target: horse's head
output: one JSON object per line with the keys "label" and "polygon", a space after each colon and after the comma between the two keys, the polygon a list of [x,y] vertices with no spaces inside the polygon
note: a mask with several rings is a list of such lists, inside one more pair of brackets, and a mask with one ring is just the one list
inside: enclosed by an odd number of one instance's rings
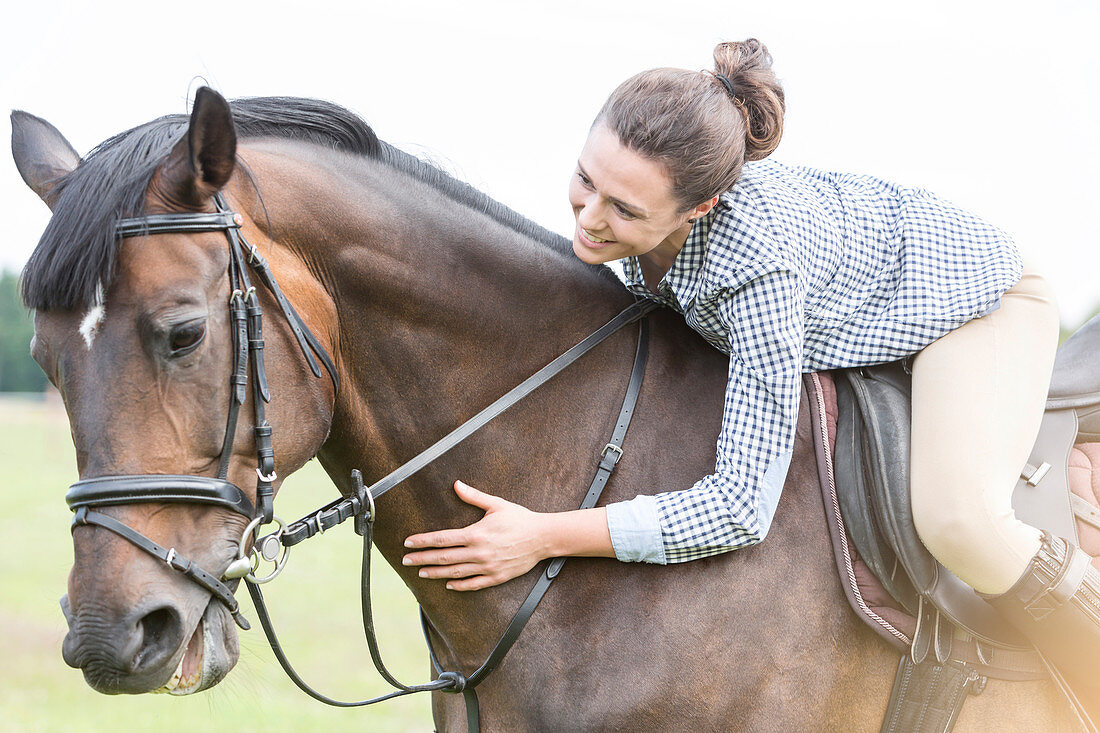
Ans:
{"label": "horse's head", "polygon": [[[205,88],[197,95],[191,118],[156,122],[112,138],[83,162],[60,133],[43,120],[21,113],[13,114],[13,150],[21,175],[55,213],[24,274],[24,297],[36,312],[32,354],[62,395],[68,413],[81,479],[134,475],[217,476],[222,457],[235,363],[230,311],[230,252],[225,231],[159,232],[116,238],[113,227],[122,216],[215,212],[215,195],[224,190],[236,203],[236,132],[228,103]],[[76,524],[73,533],[75,557],[63,606],[70,629],[62,654],[98,691],[137,693],[168,687],[178,694],[204,689],[221,680],[238,658],[237,634],[226,603],[214,599],[210,591],[99,523]],[[310,375],[294,336],[273,300],[267,298],[264,337],[272,400],[265,408],[274,432],[275,469],[282,476],[301,466],[315,453],[327,435],[334,396],[329,382]],[[97,504],[95,511],[126,526],[219,579],[234,558],[248,517],[220,506],[187,501]],[[252,394],[249,390],[229,452],[227,478],[256,503],[257,469]],[[319,317],[315,282],[302,265],[279,248],[246,217],[243,226],[248,238],[277,263],[290,296],[309,295],[304,317]]]}

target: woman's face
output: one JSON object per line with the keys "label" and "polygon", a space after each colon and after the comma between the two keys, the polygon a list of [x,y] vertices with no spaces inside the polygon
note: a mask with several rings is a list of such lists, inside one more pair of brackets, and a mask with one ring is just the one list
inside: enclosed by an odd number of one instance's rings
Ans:
{"label": "woman's face", "polygon": [[573,251],[581,260],[590,264],[599,264],[630,256],[643,255],[662,247],[674,258],[690,230],[688,218],[698,215],[695,209],[683,213],[673,195],[671,182],[662,165],[623,146],[614,132],[602,123],[597,123],[591,131],[581,153],[569,187],[569,198],[577,223],[573,241]]}

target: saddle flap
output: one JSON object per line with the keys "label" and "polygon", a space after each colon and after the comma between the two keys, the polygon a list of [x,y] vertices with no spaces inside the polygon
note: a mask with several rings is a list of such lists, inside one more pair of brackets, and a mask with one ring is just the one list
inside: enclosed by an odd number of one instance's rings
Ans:
{"label": "saddle flap", "polygon": [[870,368],[845,372],[846,381],[851,385],[859,410],[860,441],[862,445],[862,466],[875,518],[919,593],[926,594],[937,582],[939,565],[924,548],[915,530],[909,496],[909,459],[911,411],[910,405],[911,381],[900,362]]}
{"label": "saddle flap", "polygon": [[[900,361],[877,366],[845,371],[837,382],[849,382],[848,401],[843,400],[838,388],[838,408],[840,415],[850,411],[855,414],[854,425],[860,432],[861,456],[841,452],[846,446],[837,445],[837,466],[858,460],[871,509],[882,540],[895,555],[919,594],[953,621],[978,639],[1001,646],[1023,648],[1029,646],[1024,638],[968,586],[935,560],[920,541],[912,520],[909,478],[909,458],[911,411],[911,379]],[[843,485],[838,481],[839,493],[858,492],[851,486]],[[857,515],[844,517],[850,523],[864,521]]]}
{"label": "saddle flap", "polygon": [[1078,429],[1077,414],[1072,410],[1059,410],[1045,413],[1038,436],[1029,460],[1028,478],[1021,476],[1012,497],[1012,505],[1017,517],[1029,524],[1071,541],[1079,546],[1078,536],[1070,505],[1067,467]]}

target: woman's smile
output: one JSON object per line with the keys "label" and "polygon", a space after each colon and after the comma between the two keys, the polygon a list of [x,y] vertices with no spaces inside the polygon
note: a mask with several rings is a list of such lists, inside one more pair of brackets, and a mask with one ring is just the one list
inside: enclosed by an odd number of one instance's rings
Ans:
{"label": "woman's smile", "polygon": [[604,238],[597,236],[585,228],[578,226],[578,235],[584,245],[593,248],[600,248],[606,245],[614,243],[614,240],[610,238]]}

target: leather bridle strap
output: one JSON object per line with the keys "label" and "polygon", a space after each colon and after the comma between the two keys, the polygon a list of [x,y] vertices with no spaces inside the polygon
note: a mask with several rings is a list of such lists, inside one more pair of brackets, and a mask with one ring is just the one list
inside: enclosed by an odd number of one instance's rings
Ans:
{"label": "leather bridle strap", "polygon": [[81,507],[118,505],[141,502],[146,503],[193,503],[213,505],[229,509],[250,519],[255,515],[251,500],[235,485],[222,479],[191,475],[170,475],[148,474],[105,476],[78,481],[71,485],[65,496],[66,504],[74,511]]}
{"label": "leather bridle strap", "polygon": [[313,374],[318,377],[321,373],[313,354],[321,361],[338,391],[339,379],[335,365],[320,342],[304,323],[276,282],[268,264],[255,248],[240,235],[241,217],[230,209],[223,195],[219,192],[214,197],[217,213],[179,213],[157,214],[122,219],[115,223],[115,233],[118,238],[141,236],[162,233],[194,233],[210,231],[224,231],[233,248],[248,252],[248,262],[264,285],[268,287],[291,327]]}
{"label": "leather bridle strap", "polygon": [[226,231],[239,225],[238,216],[223,205],[217,213],[181,213],[155,214],[121,219],[115,223],[115,234],[117,238],[123,238],[162,233],[194,233],[212,231]]}

